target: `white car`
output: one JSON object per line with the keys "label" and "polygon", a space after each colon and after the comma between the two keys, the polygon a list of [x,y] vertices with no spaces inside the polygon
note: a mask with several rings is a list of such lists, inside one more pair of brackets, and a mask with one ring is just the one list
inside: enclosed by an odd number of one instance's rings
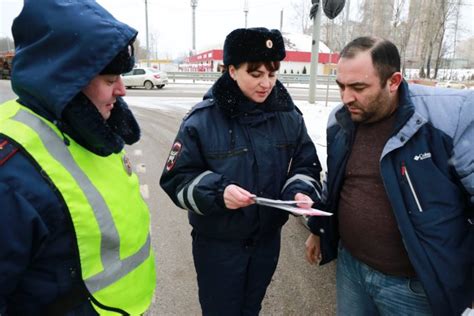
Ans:
{"label": "white car", "polygon": [[124,84],[126,88],[139,87],[143,87],[148,90],[149,90],[156,86],[159,89],[163,88],[168,82],[168,78],[167,73],[153,68],[135,68],[129,72],[122,75],[122,79]]}
{"label": "white car", "polygon": [[451,80],[449,80],[445,82],[440,82],[435,86],[440,87],[450,88],[461,89],[467,89],[467,86],[464,84],[463,83]]}

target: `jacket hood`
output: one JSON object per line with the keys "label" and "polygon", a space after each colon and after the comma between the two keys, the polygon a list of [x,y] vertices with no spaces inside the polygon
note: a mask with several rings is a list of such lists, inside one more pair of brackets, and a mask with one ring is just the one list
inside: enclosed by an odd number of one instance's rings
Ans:
{"label": "jacket hood", "polygon": [[23,9],[13,23],[12,30],[16,50],[13,62],[11,82],[13,89],[22,103],[41,115],[52,120],[60,119],[64,108],[84,87],[110,63],[118,53],[136,37],[137,31],[129,26],[117,20],[94,0],[25,0]]}

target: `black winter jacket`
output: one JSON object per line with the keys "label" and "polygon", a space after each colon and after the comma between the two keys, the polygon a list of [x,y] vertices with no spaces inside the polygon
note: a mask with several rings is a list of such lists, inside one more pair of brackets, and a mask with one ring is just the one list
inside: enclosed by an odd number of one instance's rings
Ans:
{"label": "black winter jacket", "polygon": [[215,84],[201,102],[197,104],[183,120],[161,178],[160,184],[176,205],[189,211],[189,222],[197,232],[210,237],[232,240],[252,238],[277,231],[288,219],[288,213],[281,210],[254,205],[237,210],[230,210],[225,207],[223,200],[223,191],[227,185],[234,183],[259,196],[276,199],[294,199],[295,194],[299,192],[307,194],[316,202],[320,197],[320,184],[319,180],[321,169],[314,145],[308,134],[301,114],[294,104],[284,86],[278,80],[272,92],[264,103],[260,104],[249,101],[226,72]]}

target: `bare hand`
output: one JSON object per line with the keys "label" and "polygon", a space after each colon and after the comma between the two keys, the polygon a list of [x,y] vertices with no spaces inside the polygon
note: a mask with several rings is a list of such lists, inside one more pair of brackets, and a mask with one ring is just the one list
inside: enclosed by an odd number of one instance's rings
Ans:
{"label": "bare hand", "polygon": [[310,234],[305,243],[305,244],[306,253],[305,251],[306,259],[310,264],[315,264],[320,262],[322,258],[321,254],[320,245],[320,237],[314,234]]}
{"label": "bare hand", "polygon": [[298,203],[297,206],[301,208],[305,208],[306,209],[311,208],[312,204],[314,203],[310,197],[302,193],[297,193],[295,196],[294,200],[297,201],[301,201],[301,203]]}
{"label": "bare hand", "polygon": [[226,187],[223,194],[225,206],[229,209],[236,209],[248,206],[255,203],[254,199],[252,198],[256,196],[242,188],[236,185],[231,184]]}

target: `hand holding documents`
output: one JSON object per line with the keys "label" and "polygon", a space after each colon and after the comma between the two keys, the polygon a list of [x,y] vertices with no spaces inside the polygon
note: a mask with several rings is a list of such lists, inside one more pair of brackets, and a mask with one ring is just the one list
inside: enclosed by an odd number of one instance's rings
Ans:
{"label": "hand holding documents", "polygon": [[254,197],[255,203],[261,205],[277,208],[296,214],[300,215],[317,216],[330,216],[334,214],[316,209],[312,208],[300,208],[296,206],[291,206],[293,205],[305,203],[305,201],[290,201],[276,200],[258,197]]}

